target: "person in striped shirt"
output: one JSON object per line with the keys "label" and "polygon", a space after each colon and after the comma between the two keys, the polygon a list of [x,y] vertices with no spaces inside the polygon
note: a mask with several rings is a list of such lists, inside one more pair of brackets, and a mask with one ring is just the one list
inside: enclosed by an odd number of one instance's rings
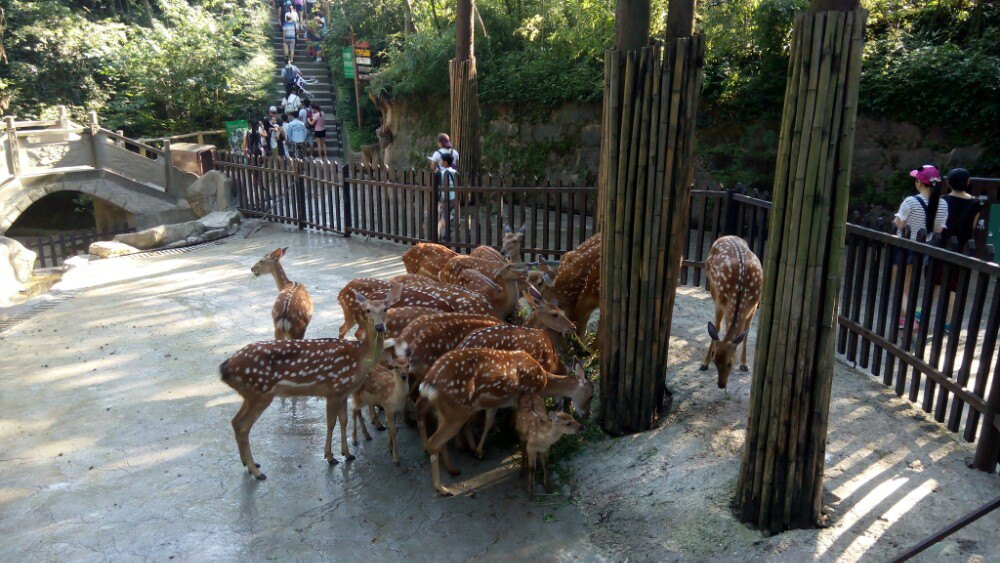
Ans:
{"label": "person in striped shirt", "polygon": [[[948,215],[948,204],[942,197],[943,186],[940,173],[934,165],[925,165],[910,172],[910,176],[914,179],[917,194],[904,198],[894,218],[894,222],[901,236],[905,233],[904,229],[909,226],[909,240],[925,243],[933,233],[941,233],[946,226]],[[909,289],[915,256],[912,250],[897,249],[894,259],[896,266],[905,268],[904,287]],[[908,291],[903,295],[899,327],[904,328]],[[922,228],[926,233],[922,240],[918,235]]]}

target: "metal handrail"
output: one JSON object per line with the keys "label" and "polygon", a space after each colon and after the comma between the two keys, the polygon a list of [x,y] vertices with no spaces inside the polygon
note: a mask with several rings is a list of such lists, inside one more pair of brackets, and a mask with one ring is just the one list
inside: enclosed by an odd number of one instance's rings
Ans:
{"label": "metal handrail", "polygon": [[972,523],[996,509],[1000,508],[1000,495],[998,497],[973,511],[910,548],[905,551],[891,560],[891,563],[898,563],[909,560],[932,546],[948,536]]}

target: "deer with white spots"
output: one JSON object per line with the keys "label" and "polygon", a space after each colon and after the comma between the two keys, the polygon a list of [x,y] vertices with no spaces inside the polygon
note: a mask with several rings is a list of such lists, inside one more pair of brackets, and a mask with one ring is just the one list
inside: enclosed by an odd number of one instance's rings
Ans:
{"label": "deer with white spots", "polygon": [[577,433],[582,425],[566,412],[547,412],[542,398],[537,394],[524,394],[519,399],[515,421],[521,444],[521,465],[522,473],[527,473],[527,485],[529,497],[534,499],[536,458],[540,457],[543,474],[543,486],[547,493],[551,493],[548,471],[548,454],[551,447],[563,436]]}
{"label": "deer with white spots", "polygon": [[243,402],[232,423],[241,460],[251,475],[260,480],[267,479],[253,459],[248,435],[252,427],[276,396],[310,396],[326,398],[327,430],[324,457],[331,464],[339,463],[332,454],[332,432],[337,419],[341,424],[341,453],[347,462],[354,459],[348,448],[346,433],[347,398],[361,388],[369,372],[382,357],[385,346],[385,313],[399,298],[403,286],[395,286],[383,300],[368,300],[362,294],[356,297],[362,305],[362,321],[367,326],[361,341],[333,339],[262,341],[245,346],[219,366],[222,381],[240,394]]}
{"label": "deer with white spots", "polygon": [[430,455],[433,487],[439,493],[446,496],[453,494],[440,484],[439,457],[443,458],[447,471],[454,476],[461,472],[452,464],[447,451],[447,442],[459,433],[473,414],[483,409],[497,409],[516,406],[518,397],[527,393],[535,393],[547,396],[570,397],[581,413],[589,413],[589,402],[593,392],[593,384],[578,376],[561,376],[547,372],[526,352],[476,348],[450,351],[439,358],[419,387],[418,415],[425,415],[431,408],[437,411],[439,425],[435,433],[428,439],[426,448]]}
{"label": "deer with white spots", "polygon": [[600,281],[601,241],[599,232],[587,239],[574,250],[563,255],[558,271],[554,272],[544,261],[539,264],[539,271],[530,273],[528,280],[545,299],[566,311],[568,317],[575,323],[577,335],[582,338],[586,333],[590,318],[594,311],[598,309],[600,301]]}
{"label": "deer with white spots", "polygon": [[434,243],[418,243],[402,255],[402,259],[405,268],[408,273],[423,275],[438,280],[439,272],[450,259],[459,254],[442,245]]}
{"label": "deer with white spots", "polygon": [[[364,330],[363,324],[359,322],[363,308],[362,304],[357,298],[358,294],[364,296],[369,300],[385,299],[393,284],[385,281],[367,278],[360,278],[348,282],[338,295],[338,301],[342,309],[344,317],[344,322],[339,330],[339,337],[343,339],[354,325],[358,325],[356,336],[360,338]],[[406,306],[415,306],[432,308],[441,311],[454,312],[457,307],[445,298],[433,295],[425,288],[404,286],[396,305],[401,307]]]}
{"label": "deer with white spots", "polygon": [[367,406],[374,426],[379,431],[386,430],[378,420],[375,410],[375,405],[381,406],[386,415],[389,432],[389,446],[393,463],[398,466],[400,462],[397,444],[397,428],[395,422],[395,414],[404,410],[408,389],[405,365],[405,360],[399,360],[387,352],[384,356],[383,361],[368,372],[366,379],[360,389],[351,396],[353,421],[352,438],[353,445],[358,446],[357,432],[359,424],[366,441],[372,439],[365,425],[361,410]]}
{"label": "deer with white spots", "polygon": [[[708,331],[712,340],[701,368],[706,371],[713,360],[718,370],[718,386],[721,390],[726,387],[738,346],[743,343],[740,371],[750,371],[747,362],[747,336],[761,297],[763,282],[763,271],[761,263],[742,238],[735,236],[725,236],[716,240],[711,247],[705,266],[710,292],[715,305],[715,323],[708,322]],[[723,322],[725,326],[724,336],[720,337],[719,331],[723,329]]]}
{"label": "deer with white spots", "polygon": [[506,260],[502,263],[470,256],[460,255],[449,261],[439,275],[440,281],[460,286],[483,295],[493,307],[493,314],[504,320],[511,316],[517,309],[519,295],[518,290],[518,282],[524,279],[525,273],[516,265]]}
{"label": "deer with white spots", "polygon": [[470,252],[470,256],[490,260],[502,264],[508,261],[518,264],[522,263],[522,252],[523,244],[528,224],[524,223],[517,231],[513,231],[508,223],[504,225],[502,244],[499,251],[490,246],[481,246],[477,247]]}
{"label": "deer with white spots", "polygon": [[461,286],[430,279],[424,276],[415,274],[402,274],[389,279],[390,283],[401,283],[448,302],[451,307],[451,311],[472,314],[492,314],[494,309],[489,300],[480,293]]}
{"label": "deer with white spots", "polygon": [[532,310],[524,322],[525,327],[542,330],[545,334],[558,355],[562,356],[573,351],[567,342],[566,335],[576,331],[576,325],[565,314],[560,308],[547,302],[535,288],[529,285],[527,290],[521,293]]}
{"label": "deer with white spots", "polygon": [[271,274],[275,281],[279,292],[272,308],[272,317],[274,325],[274,339],[279,340],[304,338],[309,323],[313,313],[313,307],[310,296],[304,285],[300,283],[290,281],[280,263],[280,259],[286,254],[287,247],[277,249],[267,254],[250,268],[255,277],[265,274]]}

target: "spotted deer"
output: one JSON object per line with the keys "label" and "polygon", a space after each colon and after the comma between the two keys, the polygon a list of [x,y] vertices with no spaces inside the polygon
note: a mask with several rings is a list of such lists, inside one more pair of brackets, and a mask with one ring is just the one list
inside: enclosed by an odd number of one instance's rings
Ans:
{"label": "spotted deer", "polygon": [[524,279],[524,272],[516,265],[506,261],[500,264],[493,261],[464,255],[451,259],[439,275],[441,282],[455,284],[483,295],[492,305],[494,314],[501,319],[507,319],[517,310],[518,298],[518,282]]}
{"label": "spotted deer", "polygon": [[565,335],[576,331],[576,325],[567,317],[563,311],[556,306],[547,302],[535,288],[529,285],[527,290],[522,293],[531,310],[524,323],[525,327],[540,329],[545,333],[558,355],[562,356],[572,351],[566,340]]}
{"label": "spotted deer", "polygon": [[516,232],[512,230],[509,224],[504,225],[502,245],[499,251],[490,246],[481,246],[477,247],[470,252],[470,256],[494,261],[501,264],[510,261],[517,264],[523,263],[522,252],[523,244],[528,224],[524,223]]}
{"label": "spotted deer", "polygon": [[376,404],[385,410],[389,432],[388,440],[392,461],[397,466],[400,462],[397,443],[397,428],[395,422],[395,414],[404,410],[408,388],[404,360],[397,359],[391,353],[387,352],[382,362],[369,371],[362,385],[351,397],[353,426],[352,433],[352,444],[358,446],[357,432],[359,424],[366,440],[372,439],[365,425],[361,412],[364,407],[368,407],[373,426],[378,430],[385,430],[378,419],[374,408]]}
{"label": "spotted deer", "polygon": [[548,454],[551,447],[563,436],[575,434],[581,429],[581,424],[566,412],[547,412],[541,395],[534,393],[519,396],[515,424],[521,441],[521,471],[527,474],[527,487],[529,497],[533,499],[535,495],[535,476],[536,458],[540,458],[543,475],[543,486],[547,493],[552,493],[548,472]]}
{"label": "spotted deer", "polygon": [[529,276],[528,281],[533,284],[545,299],[561,308],[575,324],[577,334],[582,338],[586,333],[590,317],[599,306],[600,298],[600,267],[601,255],[600,234],[596,234],[586,240],[577,248],[563,255],[560,266],[553,279],[552,270],[544,261],[539,264],[539,271]]}
{"label": "spotted deer", "polygon": [[[358,325],[357,337],[361,337],[364,327],[359,321],[364,306],[357,298],[358,294],[364,296],[369,300],[383,299],[387,296],[392,284],[381,280],[366,278],[360,278],[348,282],[338,295],[338,301],[342,309],[344,317],[344,322],[339,330],[339,337],[344,338],[353,326]],[[455,307],[443,298],[432,295],[420,288],[403,286],[399,299],[394,303],[399,306],[416,306],[433,308],[442,311],[454,311]]]}
{"label": "spotted deer", "polygon": [[454,312],[460,312],[470,314],[493,314],[493,306],[488,299],[480,293],[455,284],[441,282],[416,274],[402,274],[389,279],[390,283],[401,283],[407,286],[416,288],[423,292],[448,302]]}
{"label": "spotted deer", "polygon": [[562,376],[546,372],[528,353],[521,351],[506,351],[475,348],[450,351],[439,358],[419,386],[420,399],[417,404],[418,415],[423,419],[432,408],[437,411],[439,425],[435,433],[428,439],[426,448],[430,455],[433,487],[439,493],[446,496],[453,494],[440,484],[439,457],[443,458],[447,471],[454,476],[461,472],[452,464],[447,451],[447,442],[459,433],[471,416],[479,410],[516,407],[518,397],[526,393],[536,393],[546,396],[570,397],[582,413],[589,414],[589,403],[593,394],[593,384],[573,376]]}
{"label": "spotted deer", "polygon": [[[710,292],[715,305],[715,323],[708,322],[708,331],[712,340],[701,368],[707,371],[710,359],[714,362],[718,370],[718,386],[721,390],[726,387],[736,353],[737,346],[743,343],[740,371],[749,371],[747,363],[747,338],[751,323],[760,301],[763,281],[763,271],[760,261],[742,238],[735,236],[725,236],[716,240],[711,247],[705,266]],[[723,328],[725,321],[725,335],[720,338],[719,331]]]}
{"label": "spotted deer", "polygon": [[419,318],[431,315],[443,314],[441,310],[430,307],[418,306],[397,306],[388,310],[386,314],[386,328],[387,338],[397,338],[407,326]]}
{"label": "spotted deer", "polygon": [[337,419],[341,424],[341,453],[347,462],[354,459],[348,448],[346,433],[347,414],[346,410],[347,398],[362,386],[368,373],[379,361],[385,348],[385,313],[399,298],[403,286],[395,286],[382,300],[370,300],[359,294],[356,299],[362,304],[362,320],[367,328],[361,341],[334,339],[264,341],[246,345],[218,367],[222,381],[240,394],[243,402],[232,423],[241,460],[251,475],[260,480],[267,479],[253,459],[248,436],[254,424],[276,396],[313,396],[326,398],[327,429],[324,456],[330,464],[338,463],[332,452],[332,433]]}
{"label": "spotted deer", "polygon": [[274,325],[274,339],[279,340],[304,338],[309,323],[313,313],[313,307],[310,295],[303,284],[290,281],[280,263],[280,259],[286,254],[287,247],[277,249],[267,254],[250,268],[255,277],[265,274],[271,274],[275,281],[279,292],[272,308],[272,317]]}
{"label": "spotted deer", "polygon": [[405,268],[408,273],[424,275],[437,280],[439,272],[450,259],[459,254],[442,245],[434,243],[418,243],[402,255],[402,259]]}

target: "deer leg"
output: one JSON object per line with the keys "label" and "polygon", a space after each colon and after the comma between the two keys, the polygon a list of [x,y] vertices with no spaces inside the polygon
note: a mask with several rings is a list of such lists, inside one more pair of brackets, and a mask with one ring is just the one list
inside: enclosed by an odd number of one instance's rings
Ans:
{"label": "deer leg", "polygon": [[466,420],[460,419],[455,420],[443,420],[434,434],[428,441],[428,448],[430,455],[433,487],[440,494],[444,496],[450,496],[454,494],[441,485],[439,463],[439,454],[443,453],[446,467],[453,475],[459,474],[452,471],[451,465],[447,455],[447,442],[460,431]]}
{"label": "deer leg", "polygon": [[484,456],[484,447],[487,436],[494,423],[497,409],[486,409],[485,422],[483,431],[477,447],[475,451],[475,455],[478,459],[482,460]]}
{"label": "deer leg", "polygon": [[519,446],[521,455],[520,466],[520,471],[522,476],[525,476],[527,473],[527,445],[526,441],[522,439]]}
{"label": "deer leg", "polygon": [[421,445],[424,450],[429,452],[429,444],[427,430],[427,417],[429,406],[426,400],[422,396],[415,404],[415,413],[417,420],[417,426],[419,438]]}
{"label": "deer leg", "polygon": [[255,402],[248,404],[247,408],[239,423],[237,431],[238,435],[238,440],[242,440],[245,450],[245,459],[246,465],[250,474],[259,480],[266,480],[266,475],[259,471],[259,466],[254,462],[249,441],[249,432],[262,413],[266,410],[273,400],[273,396],[265,396]]}
{"label": "deer leg", "polygon": [[749,371],[748,363],[747,350],[747,343],[748,337],[743,339],[742,348],[741,363],[739,367],[740,371],[745,372]]}
{"label": "deer leg", "polygon": [[376,409],[374,404],[369,405],[369,413],[372,424],[376,431],[384,431],[387,429],[382,424],[379,419],[377,415]]}
{"label": "deer leg", "polygon": [[339,404],[333,398],[327,397],[326,414],[327,429],[324,452],[324,457],[331,466],[340,462],[332,455],[332,434],[337,418]]}
{"label": "deer leg", "polygon": [[344,315],[344,322],[339,330],[339,338],[343,339],[352,327],[356,324],[358,324],[350,308],[351,307],[342,306],[343,311]]}
{"label": "deer leg", "polygon": [[529,499],[534,499],[534,478],[536,459],[536,452],[530,446],[527,450],[528,456],[528,474],[527,479],[528,493]]}
{"label": "deer leg", "polygon": [[240,460],[244,467],[247,465],[245,447],[241,439],[239,430],[240,422],[245,415],[247,409],[248,401],[244,398],[243,401],[237,413],[234,417],[231,422],[234,432],[235,438],[237,443]]}
{"label": "deer leg", "polygon": [[476,441],[473,435],[472,428],[470,424],[466,424],[463,428],[465,441],[469,444],[469,449],[473,448],[476,443]]}
{"label": "deer leg", "polygon": [[399,466],[400,464],[400,459],[397,444],[397,430],[395,422],[395,413],[387,410],[386,412],[389,435],[389,441],[392,460],[394,465]]}
{"label": "deer leg", "polygon": [[546,492],[547,493],[551,494],[552,488],[549,480],[548,463],[548,450],[539,453],[543,474],[543,486]]}
{"label": "deer leg", "polygon": [[[706,356],[701,366],[701,371],[707,371],[709,367],[709,363],[712,358],[715,345],[715,340],[711,340]],[[715,325],[718,331],[723,331],[721,324],[723,320],[724,313],[723,308],[716,304],[715,313]]]}
{"label": "deer leg", "polygon": [[341,425],[341,453],[347,462],[356,459],[355,456],[350,453],[348,445],[346,428],[347,424],[347,400],[346,397],[341,400],[337,408],[338,418]]}
{"label": "deer leg", "polygon": [[[366,441],[370,441],[373,439],[369,433],[360,409],[359,407],[356,411],[356,415],[360,425],[363,434]],[[358,445],[357,438],[355,433],[353,443],[356,447]],[[369,406],[370,407],[373,411],[373,407]]]}

